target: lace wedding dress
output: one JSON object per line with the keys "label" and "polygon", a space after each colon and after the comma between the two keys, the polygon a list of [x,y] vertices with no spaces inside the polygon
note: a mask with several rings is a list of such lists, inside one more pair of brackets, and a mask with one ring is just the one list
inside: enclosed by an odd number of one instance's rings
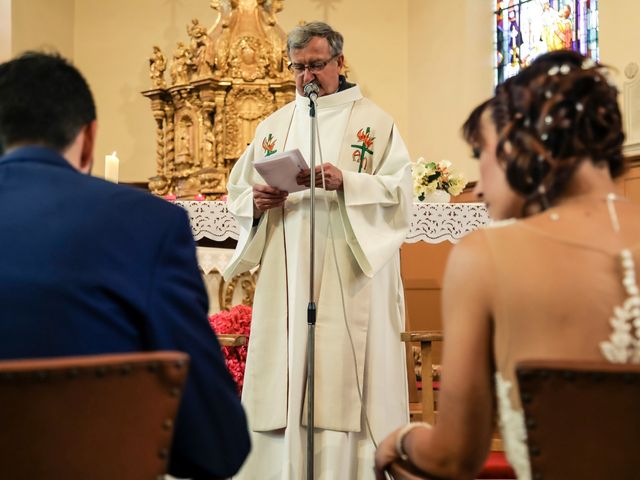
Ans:
{"label": "lace wedding dress", "polygon": [[575,208],[554,209],[532,221],[524,220],[484,230],[495,267],[495,279],[498,293],[494,322],[494,345],[496,364],[495,382],[500,426],[506,455],[520,480],[528,480],[531,476],[526,440],[526,429],[514,373],[515,363],[520,360],[573,358],[577,360],[598,359],[616,363],[640,363],[640,293],[637,285],[634,254],[638,249],[640,234],[638,210],[630,204],[624,204],[620,222],[611,195],[605,204],[600,198],[600,205],[579,205]]}

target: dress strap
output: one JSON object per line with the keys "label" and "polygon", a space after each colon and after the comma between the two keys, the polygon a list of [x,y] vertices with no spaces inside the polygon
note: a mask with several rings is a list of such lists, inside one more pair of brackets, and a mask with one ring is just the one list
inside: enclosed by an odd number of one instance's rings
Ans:
{"label": "dress strap", "polygon": [[615,201],[618,197],[613,193],[609,193],[606,198],[608,211],[612,226],[614,232],[619,233],[620,229],[620,226],[617,213],[615,206]]}

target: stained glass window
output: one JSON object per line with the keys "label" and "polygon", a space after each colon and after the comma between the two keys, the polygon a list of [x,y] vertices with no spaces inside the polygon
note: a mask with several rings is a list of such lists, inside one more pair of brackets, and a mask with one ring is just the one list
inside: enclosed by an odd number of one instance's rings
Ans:
{"label": "stained glass window", "polygon": [[552,50],[567,49],[578,51],[596,61],[599,61],[598,30],[598,0],[494,0],[495,36],[495,85],[515,74],[539,55]]}

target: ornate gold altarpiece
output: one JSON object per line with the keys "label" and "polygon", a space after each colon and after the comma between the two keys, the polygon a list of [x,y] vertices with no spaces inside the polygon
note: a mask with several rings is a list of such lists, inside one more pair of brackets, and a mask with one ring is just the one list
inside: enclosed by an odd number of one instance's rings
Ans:
{"label": "ornate gold altarpiece", "polygon": [[[218,13],[217,21],[208,30],[195,18],[187,28],[189,43],[178,42],[170,64],[159,47],[155,46],[149,61],[153,89],[141,93],[150,99],[156,126],[156,175],[149,180],[149,189],[156,195],[174,194],[179,198],[190,198],[199,193],[210,199],[215,199],[226,193],[227,178],[231,168],[252,139],[258,123],[274,111],[295,98],[295,83],[287,68],[286,35],[277,23],[275,15],[283,8],[283,0],[212,0],[210,7]],[[168,66],[169,78],[164,77]]]}

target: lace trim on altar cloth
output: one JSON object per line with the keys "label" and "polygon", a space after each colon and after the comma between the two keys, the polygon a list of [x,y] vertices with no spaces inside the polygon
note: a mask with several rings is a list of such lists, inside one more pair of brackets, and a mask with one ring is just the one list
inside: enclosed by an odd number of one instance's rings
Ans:
{"label": "lace trim on altar cloth", "polygon": [[481,203],[418,203],[413,205],[413,212],[410,229],[405,240],[406,243],[415,243],[421,241],[428,243],[437,243],[446,241],[456,243],[469,233],[487,225],[490,221],[486,205]]}
{"label": "lace trim on altar cloth", "polygon": [[511,382],[504,379],[499,371],[495,375],[498,405],[499,421],[505,454],[509,462],[513,468],[519,480],[530,480],[530,466],[527,446],[526,442],[527,437],[523,410],[515,410],[512,406],[509,393],[513,386]]}
{"label": "lace trim on altar cloth", "polygon": [[623,275],[622,283],[628,296],[622,306],[614,307],[614,311],[610,321],[613,331],[608,340],[600,343],[601,352],[610,363],[640,363],[640,292],[637,285],[635,271],[635,263],[630,249],[623,249],[620,254],[620,260],[622,265]]}
{"label": "lace trim on altar cloth", "polygon": [[[413,205],[413,210],[410,229],[405,240],[408,244],[422,241],[428,243],[438,243],[447,241],[456,243],[467,234],[490,223],[490,219],[485,205],[480,203],[463,203],[437,204],[419,203]],[[229,239],[238,240],[240,228],[236,220],[228,211],[225,202],[219,201],[176,201],[175,204],[180,206],[188,212],[194,237],[197,241],[205,238],[216,241],[223,241]]]}
{"label": "lace trim on altar cloth", "polygon": [[174,204],[182,207],[188,212],[193,235],[196,241],[205,238],[215,241],[224,241],[228,239],[238,240],[240,232],[240,227],[235,218],[227,210],[226,202],[218,201],[176,201]]}

